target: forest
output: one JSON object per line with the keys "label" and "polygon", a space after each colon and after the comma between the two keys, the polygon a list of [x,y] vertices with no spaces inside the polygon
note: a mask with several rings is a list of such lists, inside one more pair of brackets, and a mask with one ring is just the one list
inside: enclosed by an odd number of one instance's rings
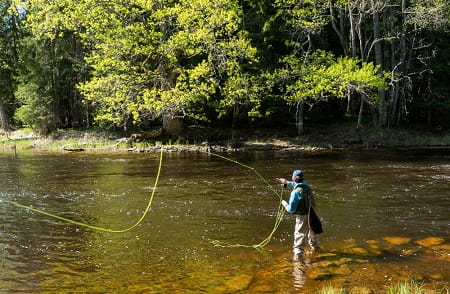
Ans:
{"label": "forest", "polygon": [[395,128],[403,125],[418,124],[431,128],[447,128],[450,114],[449,85],[450,57],[450,3],[445,0],[118,0],[99,1],[95,0],[0,0],[0,124],[5,131],[28,126],[44,135],[58,129],[95,127],[129,132],[161,126],[169,133],[176,133],[185,125],[239,128],[249,127],[257,128],[292,125],[300,135],[306,122],[337,122],[351,117],[356,129],[366,124],[384,128]]}

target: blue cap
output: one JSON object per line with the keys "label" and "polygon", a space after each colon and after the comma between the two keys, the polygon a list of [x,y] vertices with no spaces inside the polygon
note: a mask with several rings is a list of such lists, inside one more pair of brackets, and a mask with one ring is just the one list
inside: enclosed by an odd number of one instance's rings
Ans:
{"label": "blue cap", "polygon": [[292,175],[293,178],[298,177],[304,178],[302,177],[304,176],[303,171],[299,170],[295,170]]}

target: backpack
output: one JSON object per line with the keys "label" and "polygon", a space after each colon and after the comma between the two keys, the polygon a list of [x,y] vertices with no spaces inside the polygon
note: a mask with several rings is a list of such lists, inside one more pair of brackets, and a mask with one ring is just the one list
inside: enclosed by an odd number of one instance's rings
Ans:
{"label": "backpack", "polygon": [[295,187],[297,192],[301,193],[302,197],[297,207],[296,214],[305,215],[309,215],[308,219],[309,227],[315,234],[319,234],[323,232],[322,224],[314,209],[315,205],[315,200],[311,188],[307,185],[301,184]]}
{"label": "backpack", "polygon": [[302,197],[299,202],[295,214],[305,215],[308,214],[309,208],[310,206],[314,208],[315,206],[315,202],[313,194],[311,189],[309,185],[301,183],[297,185],[296,184],[295,190],[300,193]]}

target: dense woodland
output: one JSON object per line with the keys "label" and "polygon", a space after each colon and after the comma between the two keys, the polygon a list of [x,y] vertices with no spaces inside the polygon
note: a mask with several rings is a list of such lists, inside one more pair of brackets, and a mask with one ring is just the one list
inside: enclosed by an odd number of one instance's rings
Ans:
{"label": "dense woodland", "polygon": [[177,132],[182,124],[237,128],[295,125],[299,133],[303,132],[304,121],[338,121],[353,118],[356,128],[366,124],[382,127],[394,127],[414,123],[435,127],[447,127],[450,114],[449,84],[450,60],[450,3],[445,0],[203,0],[22,0],[0,0],[0,119],[3,130],[27,126],[45,134],[56,129],[96,127],[129,131],[149,129],[161,125],[169,132]]}

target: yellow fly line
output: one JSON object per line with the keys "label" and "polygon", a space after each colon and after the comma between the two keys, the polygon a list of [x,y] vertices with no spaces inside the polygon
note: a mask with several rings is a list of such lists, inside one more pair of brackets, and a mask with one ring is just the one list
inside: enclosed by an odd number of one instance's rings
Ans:
{"label": "yellow fly line", "polygon": [[199,151],[210,155],[215,156],[234,163],[239,165],[250,170],[256,174],[275,194],[279,198],[279,202],[278,209],[274,226],[272,230],[269,234],[264,240],[257,244],[252,245],[236,244],[232,244],[216,240],[211,241],[212,244],[217,247],[243,247],[259,249],[265,247],[271,240],[274,234],[278,228],[284,216],[285,210],[281,203],[282,203],[282,192],[278,193],[270,183],[256,170],[252,167],[244,164],[240,162],[221,155],[206,151],[201,150]]}
{"label": "yellow fly line", "polygon": [[[135,224],[125,229],[117,230],[95,226],[63,217],[38,209],[31,207],[12,201],[5,201],[20,208],[24,208],[43,215],[79,226],[88,228],[93,230],[111,233],[123,233],[131,230],[140,224],[146,216],[151,206],[161,173],[163,158],[163,148],[161,148],[158,169],[154,185],[147,206],[142,215]],[[232,162],[250,170],[256,174],[265,184],[267,184],[279,199],[278,209],[274,226],[272,230],[264,240],[257,244],[253,245],[231,244],[217,240],[210,241],[214,246],[221,247],[243,247],[259,249],[264,247],[271,241],[272,237],[278,228],[284,216],[285,210],[281,203],[282,199],[282,193],[280,194],[275,190],[261,174],[252,167],[244,164],[240,162],[221,155],[207,151],[199,150],[201,152],[224,159],[225,160]]]}
{"label": "yellow fly line", "polygon": [[151,206],[160,176],[162,165],[163,153],[163,149],[161,148],[159,164],[157,174],[152,192],[151,193],[147,206],[144,212],[137,222],[131,226],[125,229],[117,230],[95,226],[73,220],[40,210],[11,201],[6,201],[9,203],[14,205],[18,207],[24,208],[35,212],[41,214],[73,224],[79,226],[85,227],[93,230],[111,233],[121,233],[126,232],[131,230],[140,224],[143,220],[147,214]]}

